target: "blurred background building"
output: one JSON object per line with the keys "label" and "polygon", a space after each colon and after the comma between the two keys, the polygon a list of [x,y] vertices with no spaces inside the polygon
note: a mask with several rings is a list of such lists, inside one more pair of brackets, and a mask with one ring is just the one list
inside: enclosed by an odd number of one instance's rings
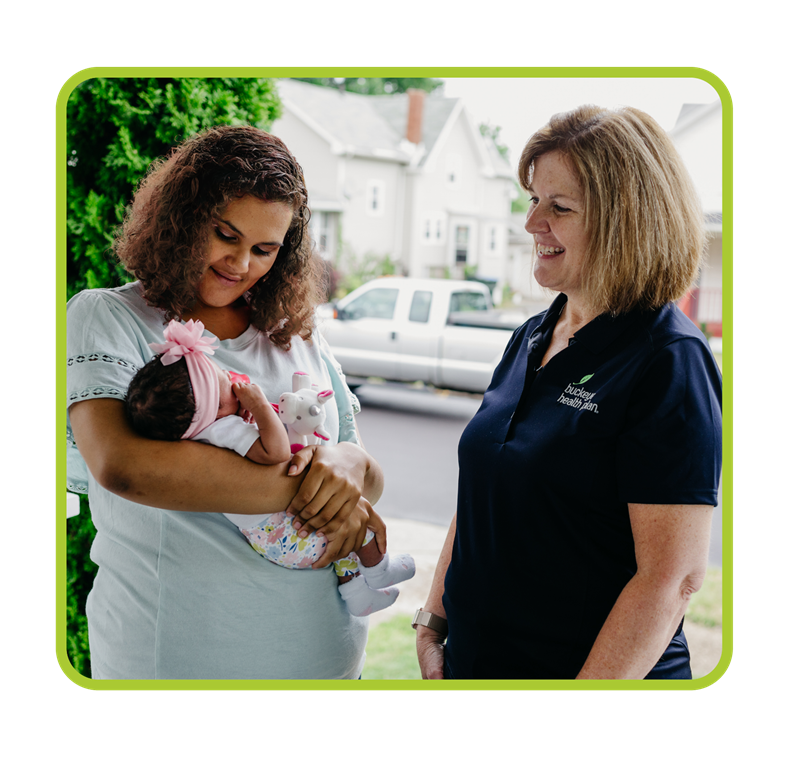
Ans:
{"label": "blurred background building", "polygon": [[278,85],[284,113],[271,130],[285,141],[305,169],[312,213],[312,230],[323,256],[331,260],[341,256],[390,258],[398,273],[419,277],[473,277],[492,283],[499,294],[509,282],[509,239],[511,200],[517,195],[512,170],[491,139],[483,136],[461,100],[415,90],[393,95],[363,95],[291,80],[281,80]]}
{"label": "blurred background building", "polygon": [[[532,238],[524,229],[524,212],[512,213],[512,202],[519,192],[514,170],[493,140],[470,114],[462,98],[444,96],[442,88],[429,94],[413,89],[399,94],[368,95],[286,79],[277,82],[284,113],[271,129],[287,143],[305,169],[312,213],[312,232],[323,256],[340,270],[363,264],[365,260],[383,260],[394,272],[417,277],[474,278],[488,283],[498,304],[504,299],[532,313],[547,307],[553,295],[540,289],[532,276]],[[669,132],[690,171],[701,197],[710,239],[708,258],[694,289],[681,302],[682,309],[711,336],[722,336],[722,113],[719,99],[710,104],[684,104]]]}

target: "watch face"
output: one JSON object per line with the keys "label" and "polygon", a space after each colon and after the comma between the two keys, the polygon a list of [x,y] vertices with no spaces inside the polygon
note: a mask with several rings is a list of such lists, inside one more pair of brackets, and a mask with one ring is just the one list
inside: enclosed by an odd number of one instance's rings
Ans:
{"label": "watch face", "polygon": [[412,626],[415,630],[419,624],[442,634],[447,634],[447,620],[429,612],[418,609],[415,614],[412,622]]}
{"label": "watch face", "polygon": [[412,622],[412,626],[415,630],[419,625],[427,626],[430,622],[430,615],[421,609],[418,609],[415,613]]}

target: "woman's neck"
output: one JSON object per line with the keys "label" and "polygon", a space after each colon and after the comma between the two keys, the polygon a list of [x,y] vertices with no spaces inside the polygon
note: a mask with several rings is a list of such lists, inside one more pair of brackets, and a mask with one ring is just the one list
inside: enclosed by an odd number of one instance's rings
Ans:
{"label": "woman's neck", "polygon": [[591,321],[598,315],[583,307],[581,303],[569,298],[560,313],[554,328],[550,343],[541,362],[541,366],[546,365],[552,357],[569,346],[569,342],[576,332]]}
{"label": "woman's neck", "polygon": [[569,298],[566,303],[559,318],[559,324],[564,331],[571,337],[579,330],[593,320],[599,314],[588,308],[579,301]]}
{"label": "woman's neck", "polygon": [[193,307],[182,315],[183,320],[195,319],[202,322],[206,330],[212,333],[220,340],[232,339],[242,335],[250,326],[250,314],[249,307],[241,300],[231,305],[222,307],[215,307],[207,306],[201,303],[195,303]]}

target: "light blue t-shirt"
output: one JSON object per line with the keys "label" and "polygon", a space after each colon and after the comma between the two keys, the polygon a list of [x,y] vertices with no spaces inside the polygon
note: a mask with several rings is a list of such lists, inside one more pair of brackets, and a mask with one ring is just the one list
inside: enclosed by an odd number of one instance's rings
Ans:
{"label": "light blue t-shirt", "polygon": [[[198,513],[161,510],[125,500],[101,488],[85,468],[68,425],[68,488],[88,493],[91,512],[97,531],[90,558],[100,567],[86,605],[93,679],[357,679],[364,664],[368,621],[349,614],[339,594],[334,570],[288,570],[268,562],[251,548],[235,526],[220,513]],[[70,300],[67,307],[68,405],[94,398],[124,399],[131,378],[154,354],[147,344],[163,342],[163,313],[146,305],[138,282],[115,289],[84,291]],[[330,387],[335,391],[338,411],[327,413],[325,433],[334,440],[357,442],[353,414],[360,410],[326,344],[316,333],[311,343],[294,338],[290,352],[275,347],[252,326],[238,338],[221,341],[213,358],[224,368],[249,375],[272,399],[291,389],[292,373],[305,370],[320,387]],[[220,511],[230,510],[230,504],[220,503]]]}

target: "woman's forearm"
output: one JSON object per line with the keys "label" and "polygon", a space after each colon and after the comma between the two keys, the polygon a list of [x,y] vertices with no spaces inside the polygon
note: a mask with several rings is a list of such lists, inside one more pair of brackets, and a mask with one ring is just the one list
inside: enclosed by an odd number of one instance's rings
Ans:
{"label": "woman's forearm", "polygon": [[143,439],[131,430],[125,418],[123,403],[117,400],[99,399],[78,403],[69,408],[70,420],[77,445],[90,471],[99,484],[120,497],[148,506],[172,510],[247,513],[278,512],[286,509],[302,483],[304,476],[287,477],[288,463],[272,466],[260,465],[247,460],[232,451],[190,441],[166,442]]}
{"label": "woman's forearm", "polygon": [[642,679],[650,672],[666,649],[675,633],[688,605],[690,592],[683,584],[675,582],[664,584],[636,574],[622,591],[605,622],[585,663],[578,675],[577,679]]}
{"label": "woman's forearm", "polygon": [[[444,642],[447,634],[419,624],[416,629],[417,634],[416,645],[418,660],[423,679],[444,679]],[[434,575],[428,598],[422,609],[446,619],[442,600],[444,589],[444,581],[451,561],[456,527],[456,516],[454,516],[444,542]]]}
{"label": "woman's forearm", "polygon": [[445,577],[451,561],[455,534],[456,530],[456,515],[454,515],[447,533],[434,574],[429,594],[423,609],[446,619],[446,616],[442,601]]}

